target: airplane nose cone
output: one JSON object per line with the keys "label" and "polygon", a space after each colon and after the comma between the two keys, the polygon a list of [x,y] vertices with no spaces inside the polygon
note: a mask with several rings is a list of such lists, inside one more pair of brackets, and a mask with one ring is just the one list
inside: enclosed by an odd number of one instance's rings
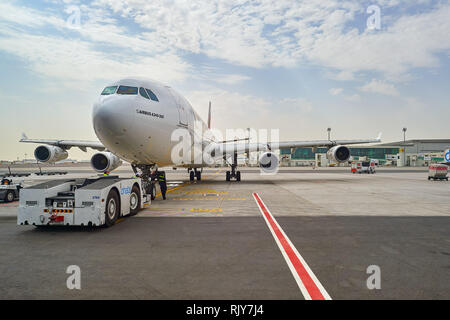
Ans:
{"label": "airplane nose cone", "polygon": [[94,106],[93,113],[93,126],[96,133],[98,137],[102,140],[111,140],[111,138],[117,138],[123,135],[126,130],[126,122],[125,124],[126,117],[122,114],[120,106],[112,100],[105,100],[97,102]]}

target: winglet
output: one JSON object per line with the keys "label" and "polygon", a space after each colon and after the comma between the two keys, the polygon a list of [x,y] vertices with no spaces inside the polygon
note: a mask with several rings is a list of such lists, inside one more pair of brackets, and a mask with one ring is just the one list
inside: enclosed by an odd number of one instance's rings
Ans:
{"label": "winglet", "polygon": [[23,132],[21,136],[21,140],[20,141],[24,140],[28,140],[28,139],[27,135]]}
{"label": "winglet", "polygon": [[211,100],[209,103],[208,119],[208,129],[211,129]]}
{"label": "winglet", "polygon": [[375,139],[380,142],[381,142],[382,134],[382,133],[381,131],[378,135],[379,136]]}

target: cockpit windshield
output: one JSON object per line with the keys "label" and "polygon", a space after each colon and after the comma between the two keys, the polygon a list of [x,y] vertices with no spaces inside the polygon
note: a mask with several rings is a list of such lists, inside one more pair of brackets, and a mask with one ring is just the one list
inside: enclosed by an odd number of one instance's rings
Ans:
{"label": "cockpit windshield", "polygon": [[119,86],[118,91],[117,89],[117,94],[128,95],[137,95],[138,93],[138,89],[137,87],[123,86]]}
{"label": "cockpit windshield", "polygon": [[110,95],[115,93],[117,88],[117,86],[108,86],[110,87],[106,87],[102,92],[101,95]]}

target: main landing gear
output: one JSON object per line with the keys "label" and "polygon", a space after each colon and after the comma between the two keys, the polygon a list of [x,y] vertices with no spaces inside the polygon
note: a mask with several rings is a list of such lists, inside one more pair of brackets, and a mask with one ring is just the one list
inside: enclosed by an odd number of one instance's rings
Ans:
{"label": "main landing gear", "polygon": [[196,177],[197,181],[201,181],[201,171],[196,169],[196,168],[192,169],[188,169],[190,176],[190,180],[191,182],[195,180]]}
{"label": "main landing gear", "polygon": [[237,153],[235,153],[233,157],[233,162],[231,165],[231,171],[227,171],[226,174],[226,181],[230,181],[232,179],[236,179],[237,182],[241,181],[241,172],[236,170],[237,166]]}

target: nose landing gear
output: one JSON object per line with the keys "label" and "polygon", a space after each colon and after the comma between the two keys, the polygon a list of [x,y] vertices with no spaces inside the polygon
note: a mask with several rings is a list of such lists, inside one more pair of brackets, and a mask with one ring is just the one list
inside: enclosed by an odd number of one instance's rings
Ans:
{"label": "nose landing gear", "polygon": [[151,174],[152,170],[154,167],[154,165],[138,165],[132,164],[132,168],[136,176],[139,174],[137,169],[139,169],[141,172],[139,176],[141,178],[142,182],[142,187],[146,195],[150,195],[152,200],[154,200],[155,195],[156,191],[154,184],[152,183]]}
{"label": "nose landing gear", "polygon": [[241,172],[236,170],[237,166],[237,153],[235,153],[233,157],[233,163],[229,166],[231,166],[231,171],[227,171],[226,174],[226,181],[231,181],[231,179],[235,178],[237,182],[241,181]]}

